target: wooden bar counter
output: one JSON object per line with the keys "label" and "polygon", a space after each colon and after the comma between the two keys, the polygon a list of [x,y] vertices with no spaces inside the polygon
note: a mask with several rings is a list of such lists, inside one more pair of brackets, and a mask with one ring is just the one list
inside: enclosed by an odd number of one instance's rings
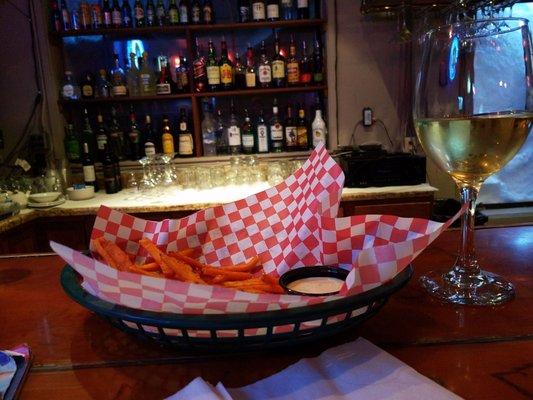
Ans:
{"label": "wooden bar counter", "polygon": [[276,373],[302,358],[316,355],[328,348],[363,336],[458,395],[470,399],[530,399],[533,395],[533,284],[531,279],[533,270],[533,226],[477,229],[476,243],[480,261],[488,270],[505,275],[516,285],[517,297],[504,306],[483,308],[446,305],[432,299],[419,288],[417,277],[434,266],[447,267],[453,263],[459,231],[448,230],[414,261],[415,275],[405,288],[394,295],[386,306],[374,317],[355,330],[307,346],[259,353],[218,355],[167,349],[141,341],[123,333],[69,299],[60,288],[59,277],[64,262],[55,255],[0,258],[0,348],[7,349],[25,341],[30,345],[35,356],[34,363],[21,395],[22,399],[160,399],[175,393],[198,375],[214,384],[221,380],[227,387],[243,386]]}

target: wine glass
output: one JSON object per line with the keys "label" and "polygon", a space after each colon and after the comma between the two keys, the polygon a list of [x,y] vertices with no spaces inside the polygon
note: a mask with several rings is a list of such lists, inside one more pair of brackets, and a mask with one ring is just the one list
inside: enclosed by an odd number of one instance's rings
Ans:
{"label": "wine glass", "polygon": [[469,206],[462,218],[461,240],[458,257],[452,269],[446,272],[434,271],[420,278],[423,287],[439,299],[458,304],[495,305],[510,300],[514,295],[514,289],[511,283],[501,277],[481,269],[476,258],[474,246],[474,228],[476,199],[481,186],[485,179],[500,169],[513,158],[524,142],[532,126],[533,110],[531,43],[527,20],[518,18],[504,18],[453,23],[431,30],[422,37],[422,56],[416,82],[413,116],[418,137],[425,151],[441,169],[451,175],[460,190],[461,202]]}

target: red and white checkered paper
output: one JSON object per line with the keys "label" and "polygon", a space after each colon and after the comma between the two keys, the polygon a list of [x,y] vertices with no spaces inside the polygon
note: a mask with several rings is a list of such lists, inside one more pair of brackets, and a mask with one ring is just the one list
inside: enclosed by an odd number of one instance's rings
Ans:
{"label": "red and white checkered paper", "polygon": [[143,263],[148,255],[137,243],[142,237],[147,237],[167,251],[189,248],[200,249],[201,261],[215,266],[241,263],[258,254],[264,273],[279,276],[289,269],[315,265],[332,265],[351,270],[339,295],[323,297],[249,293],[218,286],[196,284],[120,271],[65,246],[52,242],[51,247],[83,277],[83,287],[91,293],[107,301],[138,309],[189,314],[213,314],[269,311],[311,305],[359,293],[376,287],[388,281],[401,271],[448,226],[459,214],[444,224],[418,218],[403,218],[387,215],[367,215],[336,218],[344,180],[342,171],[322,145],[313,152],[303,166],[283,182],[262,192],[232,203],[202,210],[180,220],[148,221],[102,206],[99,210],[92,233],[92,238],[103,236],[108,240],[114,241]]}

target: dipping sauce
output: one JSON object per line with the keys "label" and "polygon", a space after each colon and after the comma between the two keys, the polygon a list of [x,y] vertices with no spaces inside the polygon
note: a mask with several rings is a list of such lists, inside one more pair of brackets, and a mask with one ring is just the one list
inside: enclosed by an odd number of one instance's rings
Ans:
{"label": "dipping sauce", "polygon": [[328,294],[332,293],[339,292],[344,282],[343,280],[333,277],[317,276],[313,277],[302,278],[289,283],[286,287],[290,289],[301,293],[316,294]]}

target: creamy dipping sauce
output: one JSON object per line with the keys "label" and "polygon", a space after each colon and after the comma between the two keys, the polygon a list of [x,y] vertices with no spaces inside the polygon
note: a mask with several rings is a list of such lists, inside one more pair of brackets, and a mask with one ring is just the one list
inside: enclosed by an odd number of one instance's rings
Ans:
{"label": "creamy dipping sauce", "polygon": [[331,277],[309,277],[296,280],[288,284],[287,287],[292,290],[302,293],[314,294],[329,293],[338,292],[341,288],[344,282],[343,280],[337,278]]}

